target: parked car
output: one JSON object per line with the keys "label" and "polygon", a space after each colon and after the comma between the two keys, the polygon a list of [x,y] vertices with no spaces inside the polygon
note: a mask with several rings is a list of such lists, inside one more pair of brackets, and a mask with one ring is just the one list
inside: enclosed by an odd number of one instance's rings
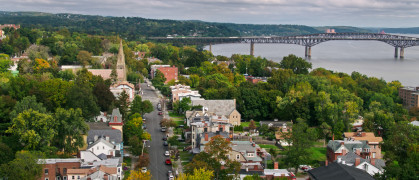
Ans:
{"label": "parked car", "polygon": [[164,127],[162,127],[161,130],[161,132],[166,132],[166,128]]}
{"label": "parked car", "polygon": [[166,136],[162,138],[163,141],[167,141],[167,137]]}
{"label": "parked car", "polygon": [[304,171],[306,172],[312,169],[313,168],[309,165],[300,165],[299,168]]}
{"label": "parked car", "polygon": [[172,171],[168,171],[168,180],[174,180],[174,177]]}
{"label": "parked car", "polygon": [[164,153],[165,156],[170,156],[170,155],[169,151],[165,151],[165,155]]}
{"label": "parked car", "polygon": [[142,173],[146,173],[147,171],[147,167],[142,167],[141,170]]}
{"label": "parked car", "polygon": [[158,115],[162,115],[163,114],[160,110],[158,113]]}
{"label": "parked car", "polygon": [[171,159],[166,159],[165,162],[166,165],[171,165],[172,164]]}
{"label": "parked car", "polygon": [[168,146],[168,142],[166,141],[164,141],[163,145],[166,146]]}

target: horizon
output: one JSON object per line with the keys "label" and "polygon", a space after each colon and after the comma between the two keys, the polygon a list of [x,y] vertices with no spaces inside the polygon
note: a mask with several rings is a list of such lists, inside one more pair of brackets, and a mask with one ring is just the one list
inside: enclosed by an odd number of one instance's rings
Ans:
{"label": "horizon", "polygon": [[140,0],[135,1],[131,0],[124,0],[119,2],[104,0],[100,1],[96,0],[92,0],[87,2],[75,0],[71,1],[43,0],[36,1],[16,0],[12,2],[4,0],[0,0],[0,11],[17,12],[40,12],[58,14],[77,14],[97,16],[128,17],[136,17],[160,20],[199,21],[219,23],[249,24],[262,25],[302,25],[315,27],[328,26],[347,26],[367,28],[398,28],[419,27],[417,20],[419,14],[416,10],[419,6],[419,2],[414,2],[411,0],[403,0],[395,2],[388,0],[356,0],[349,2],[343,2],[335,0],[297,0],[288,2],[281,0],[263,0],[256,2],[249,0],[199,0],[158,0],[154,1]]}

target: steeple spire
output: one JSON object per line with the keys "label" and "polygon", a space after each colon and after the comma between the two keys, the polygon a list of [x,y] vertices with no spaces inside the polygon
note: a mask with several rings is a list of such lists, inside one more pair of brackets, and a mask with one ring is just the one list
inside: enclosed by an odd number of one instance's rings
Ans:
{"label": "steeple spire", "polygon": [[126,70],[125,63],[125,58],[123,50],[122,40],[120,40],[120,45],[118,54],[117,59],[117,64],[116,69],[122,69],[122,71],[123,75],[118,76],[122,78],[118,78],[118,81],[124,81],[128,80],[126,78],[126,72],[125,68]]}

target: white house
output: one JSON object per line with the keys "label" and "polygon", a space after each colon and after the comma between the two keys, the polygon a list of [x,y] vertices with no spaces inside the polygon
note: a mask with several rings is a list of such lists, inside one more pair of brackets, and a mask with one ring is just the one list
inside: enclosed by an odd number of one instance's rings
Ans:
{"label": "white house", "polygon": [[102,138],[100,138],[92,144],[89,145],[87,149],[97,156],[99,156],[102,154],[107,155],[105,156],[110,156],[114,157],[115,155],[115,145],[106,140]]}

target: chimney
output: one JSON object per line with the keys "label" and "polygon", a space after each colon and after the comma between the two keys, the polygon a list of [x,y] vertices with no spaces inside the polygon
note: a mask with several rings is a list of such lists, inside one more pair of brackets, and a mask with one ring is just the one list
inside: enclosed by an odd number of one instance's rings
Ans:
{"label": "chimney", "polygon": [[355,160],[355,166],[358,166],[360,163],[360,158],[358,156]]}
{"label": "chimney", "polygon": [[371,161],[371,163],[374,167],[375,165],[375,158],[372,158]]}
{"label": "chimney", "polygon": [[325,166],[328,166],[328,160],[325,160]]}
{"label": "chimney", "polygon": [[252,138],[250,136],[249,140],[252,144],[253,143]]}
{"label": "chimney", "polygon": [[358,147],[356,150],[356,154],[359,155],[360,155],[360,149]]}
{"label": "chimney", "polygon": [[340,142],[341,145],[345,145],[344,144],[343,140],[342,142]]}
{"label": "chimney", "polygon": [[363,131],[361,135],[362,137],[366,136],[366,133],[364,132]]}
{"label": "chimney", "polygon": [[110,142],[109,141],[109,136],[105,136],[106,141]]}
{"label": "chimney", "polygon": [[274,169],[278,169],[278,162],[274,162]]}
{"label": "chimney", "polygon": [[206,131],[205,136],[205,141],[208,141],[208,133]]}
{"label": "chimney", "polygon": [[97,141],[98,139],[98,135],[95,135],[94,137],[94,141]]}
{"label": "chimney", "polygon": [[203,116],[205,113],[205,108],[206,107],[202,106],[202,110]]}
{"label": "chimney", "polygon": [[346,162],[344,161],[342,161],[342,164],[346,164]]}

